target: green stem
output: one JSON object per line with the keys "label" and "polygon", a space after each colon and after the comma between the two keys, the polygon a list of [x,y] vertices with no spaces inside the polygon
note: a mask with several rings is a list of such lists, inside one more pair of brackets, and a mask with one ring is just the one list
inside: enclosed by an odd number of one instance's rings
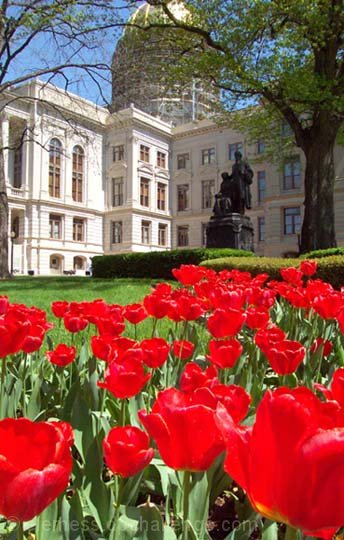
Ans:
{"label": "green stem", "polygon": [[23,374],[22,377],[22,389],[23,387],[22,394],[22,412],[24,417],[26,417],[26,382],[27,368],[27,364],[28,354],[25,353],[24,356]]}
{"label": "green stem", "polygon": [[17,533],[17,540],[24,540],[24,531],[23,522],[19,522],[18,524]]}
{"label": "green stem", "polygon": [[126,414],[126,399],[122,399],[121,402],[120,419],[120,425],[121,427],[125,426]]}
{"label": "green stem", "polygon": [[298,530],[294,528],[287,524],[286,529],[284,540],[297,540],[298,536]]}
{"label": "green stem", "polygon": [[152,332],[152,336],[151,336],[152,338],[156,336],[156,332],[158,320],[156,317],[154,317],[153,322]]}
{"label": "green stem", "polygon": [[122,477],[117,478],[117,491],[116,495],[115,512],[114,521],[115,533],[114,540],[119,540],[119,529],[118,525],[120,514],[120,509],[124,486],[124,478]]}
{"label": "green stem", "polygon": [[190,483],[191,476],[191,472],[189,471],[184,471],[183,488],[183,525],[182,540],[188,540],[188,526],[189,506]]}

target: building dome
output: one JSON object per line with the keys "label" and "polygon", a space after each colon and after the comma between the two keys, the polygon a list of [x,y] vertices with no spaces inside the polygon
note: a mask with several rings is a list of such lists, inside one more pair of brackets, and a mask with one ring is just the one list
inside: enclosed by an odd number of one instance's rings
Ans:
{"label": "building dome", "polygon": [[[143,31],[133,26],[128,26],[118,42],[112,61],[112,110],[116,111],[127,108],[132,105],[148,113],[174,125],[178,125],[211,116],[212,112],[211,104],[219,98],[212,92],[205,91],[204,86],[190,78],[190,82],[184,85],[170,81],[170,66],[174,64],[179,53],[175,38],[180,30],[162,30],[155,28]],[[129,22],[144,27],[150,23],[168,20],[160,7],[144,3],[130,17]],[[177,19],[187,19],[188,12],[182,3],[177,1],[171,1],[168,6]]]}

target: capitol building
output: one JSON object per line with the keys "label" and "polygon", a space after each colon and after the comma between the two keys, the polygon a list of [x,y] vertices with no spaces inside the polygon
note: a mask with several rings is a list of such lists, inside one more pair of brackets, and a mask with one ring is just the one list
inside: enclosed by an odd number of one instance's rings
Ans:
{"label": "capitol building", "polygon": [[[191,80],[189,88],[166,88],[158,74],[150,71],[152,50],[167,57],[171,52],[146,43],[141,51],[127,29],[118,44],[113,58],[113,96],[111,108],[103,108],[80,97],[38,80],[14,88],[8,93],[2,125],[9,206],[9,236],[11,264],[15,272],[39,275],[60,274],[72,271],[83,276],[90,270],[92,257],[98,255],[201,247],[205,245],[207,223],[211,216],[215,193],[219,191],[222,171],[231,171],[235,150],[240,150],[250,163],[254,171],[252,189],[252,208],[248,213],[254,226],[254,247],[257,255],[276,256],[297,253],[303,208],[303,181],[304,159],[299,149],[278,168],[264,160],[265,144],[263,138],[249,145],[244,135],[229,125],[217,125],[213,118],[211,104],[220,99],[216,93],[202,89]],[[337,244],[344,245],[344,149],[338,146],[335,151],[336,182],[335,188]],[[147,16],[148,6],[142,6],[138,12],[140,16]],[[133,70],[133,61],[136,57],[137,63]]]}

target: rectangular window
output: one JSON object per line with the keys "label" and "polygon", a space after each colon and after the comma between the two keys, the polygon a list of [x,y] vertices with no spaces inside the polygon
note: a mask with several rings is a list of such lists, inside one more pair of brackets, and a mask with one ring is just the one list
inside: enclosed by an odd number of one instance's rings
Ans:
{"label": "rectangular window", "polygon": [[301,187],[301,167],[300,158],[296,157],[284,163],[283,178],[283,190],[297,189]]}
{"label": "rectangular window", "polygon": [[262,203],[265,199],[266,193],[266,172],[264,171],[258,171],[257,175],[258,185],[258,203]]}
{"label": "rectangular window", "polygon": [[201,224],[202,230],[201,228],[202,242],[202,246],[205,247],[206,247],[207,239],[207,228],[208,224],[207,223],[203,223]]}
{"label": "rectangular window", "polygon": [[164,152],[158,151],[157,152],[157,166],[161,168],[166,168],[166,155]]}
{"label": "rectangular window", "polygon": [[187,184],[177,185],[177,211],[183,211],[188,209],[189,205],[189,200],[188,202],[189,196],[188,197],[189,191],[189,185]]}
{"label": "rectangular window", "polygon": [[166,246],[167,242],[167,225],[159,223],[158,228],[158,245],[161,246]]}
{"label": "rectangular window", "polygon": [[151,222],[147,221],[142,221],[141,224],[141,240],[142,244],[150,244],[150,234]]}
{"label": "rectangular window", "polygon": [[157,186],[157,209],[165,211],[166,209],[166,185],[162,183],[158,183]]}
{"label": "rectangular window", "polygon": [[149,180],[146,178],[141,178],[140,181],[140,203],[142,206],[149,207]]}
{"label": "rectangular window", "polygon": [[140,160],[145,162],[149,163],[150,159],[150,149],[148,146],[141,144],[140,147]]}
{"label": "rectangular window", "polygon": [[111,240],[112,244],[118,244],[122,243],[122,229],[123,229],[122,225],[122,221],[113,221],[111,224]]}
{"label": "rectangular window", "polygon": [[182,154],[178,154],[177,157],[177,169],[186,169],[189,161],[189,153],[184,153]]}
{"label": "rectangular window", "polygon": [[241,142],[236,142],[238,143],[229,144],[229,160],[234,161],[235,159],[235,152],[240,151],[242,154],[243,150],[243,143]]}
{"label": "rectangular window", "polygon": [[258,217],[258,241],[261,242],[265,240],[265,217]]}
{"label": "rectangular window", "polygon": [[187,226],[178,226],[177,229],[177,243],[178,247],[184,247],[189,245],[189,227]]}
{"label": "rectangular window", "polygon": [[77,218],[73,218],[73,240],[79,242],[83,242],[85,239],[85,221],[82,219]]}
{"label": "rectangular window", "polygon": [[62,237],[62,216],[51,214],[49,216],[49,237],[52,239],[61,239]]}
{"label": "rectangular window", "polygon": [[260,154],[264,153],[265,151],[265,141],[263,139],[259,139],[257,143],[257,153]]}
{"label": "rectangular window", "polygon": [[213,207],[214,197],[215,185],[215,181],[213,180],[204,180],[206,181],[202,181],[202,209],[208,209]]}
{"label": "rectangular window", "polygon": [[13,151],[13,187],[18,189],[22,187],[22,156],[23,158],[22,144],[19,148],[15,148]]}
{"label": "rectangular window", "polygon": [[116,162],[124,160],[124,145],[115,145],[117,146],[113,146],[113,162]]}
{"label": "rectangular window", "polygon": [[202,165],[210,164],[215,163],[215,148],[213,147],[211,148],[210,148],[202,150]]}
{"label": "rectangular window", "polygon": [[284,229],[284,235],[297,234],[301,231],[301,216],[300,207],[291,207],[283,209]]}
{"label": "rectangular window", "polygon": [[117,178],[113,178],[112,181],[112,206],[115,207],[123,205],[123,188],[124,182],[123,177],[119,177]]}

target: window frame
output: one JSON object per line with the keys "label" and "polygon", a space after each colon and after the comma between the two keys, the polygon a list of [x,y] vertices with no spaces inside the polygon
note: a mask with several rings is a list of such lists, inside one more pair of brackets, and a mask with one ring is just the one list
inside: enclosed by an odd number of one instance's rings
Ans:
{"label": "window frame", "polygon": [[[59,214],[55,214],[51,213],[53,214],[49,214],[49,238],[53,240],[62,240],[63,235],[62,228],[63,216]],[[58,227],[58,236],[55,236],[54,229],[57,223]]]}
{"label": "window frame", "polygon": [[[189,200],[189,184],[178,184],[177,187],[177,212],[181,212],[189,210],[190,205]],[[182,205],[182,201],[184,201],[183,203]]]}
{"label": "window frame", "polygon": [[111,221],[111,244],[122,244],[123,242],[123,221],[121,220],[114,220],[116,221]]}
{"label": "window frame", "polygon": [[86,225],[86,221],[82,218],[74,217],[73,220],[73,241],[76,242],[85,242]]}
{"label": "window frame", "polygon": [[141,244],[146,245],[150,245],[151,241],[151,221],[145,220],[141,220]]}
{"label": "window frame", "polygon": [[83,148],[79,145],[75,145],[73,148],[72,157],[72,198],[74,202],[83,202],[84,196],[84,189],[85,167],[85,152]]}
{"label": "window frame", "polygon": [[216,152],[215,145],[214,147],[210,147],[206,149],[202,149],[201,152],[201,161],[202,165],[210,165],[215,163],[216,161]]}
{"label": "window frame", "polygon": [[150,163],[150,147],[142,143],[140,145],[140,161],[147,163]]}
{"label": "window frame", "polygon": [[166,211],[166,200],[167,188],[166,184],[162,183],[163,182],[158,182],[157,185],[157,209],[162,211]]}
{"label": "window frame", "polygon": [[241,141],[237,142],[228,144],[228,159],[231,161],[235,161],[235,155],[234,155],[236,151],[240,151],[243,155],[243,142]]}
{"label": "window frame", "polygon": [[257,222],[258,236],[258,242],[265,242],[265,216],[258,216]]}
{"label": "window frame", "polygon": [[50,138],[49,147],[49,164],[48,187],[48,192],[50,197],[57,198],[61,198],[61,191],[62,169],[62,162],[63,146],[61,142],[57,137]]}
{"label": "window frame", "polygon": [[112,156],[113,159],[111,160],[114,162],[119,162],[124,160],[124,154],[125,156],[124,148],[124,144],[119,144],[121,145],[115,145],[112,147],[113,151]]}
{"label": "window frame", "polygon": [[[162,247],[165,247],[167,244],[167,234],[168,228],[167,224],[159,223],[158,224],[158,245]],[[162,240],[163,238],[163,242]]]}
{"label": "window frame", "polygon": [[181,225],[177,226],[177,246],[180,247],[185,247],[189,246],[189,226],[187,225]]}
{"label": "window frame", "polygon": [[[258,204],[260,204],[264,202],[266,197],[266,171],[264,170],[259,170],[261,171],[257,171],[257,196]],[[264,182],[264,186],[262,189],[261,184],[263,182]]]}
{"label": "window frame", "polygon": [[182,170],[187,168],[187,162],[190,161],[190,153],[188,152],[184,152],[186,153],[178,154],[177,155],[177,170]]}
{"label": "window frame", "polygon": [[[201,190],[202,202],[201,206],[203,210],[210,209],[212,209],[214,205],[215,187],[215,181],[214,179],[210,179],[208,180],[202,180],[201,186]],[[208,192],[206,192],[206,186],[208,186]]]}
{"label": "window frame", "polygon": [[[293,207],[283,207],[283,232],[284,236],[287,236],[300,234],[301,230],[301,210],[300,206]],[[287,212],[291,212],[293,210],[298,210],[298,213],[293,213],[287,214]],[[287,223],[287,217],[291,217],[291,223]],[[299,218],[299,223],[297,223],[295,218]],[[292,228],[290,232],[288,232],[288,228]]]}
{"label": "window frame", "polygon": [[[113,177],[112,180],[112,207],[114,207],[123,206],[124,202],[124,177]],[[116,194],[116,186],[119,186],[120,188]]]}
{"label": "window frame", "polygon": [[150,204],[150,179],[146,177],[140,177],[140,205],[146,208],[149,208]]}
{"label": "window frame", "polygon": [[[299,156],[295,156],[284,161],[283,166],[283,191],[297,190],[301,188],[301,161]],[[286,174],[286,167],[290,166],[290,174]],[[295,175],[295,167],[297,165],[298,169]]]}

